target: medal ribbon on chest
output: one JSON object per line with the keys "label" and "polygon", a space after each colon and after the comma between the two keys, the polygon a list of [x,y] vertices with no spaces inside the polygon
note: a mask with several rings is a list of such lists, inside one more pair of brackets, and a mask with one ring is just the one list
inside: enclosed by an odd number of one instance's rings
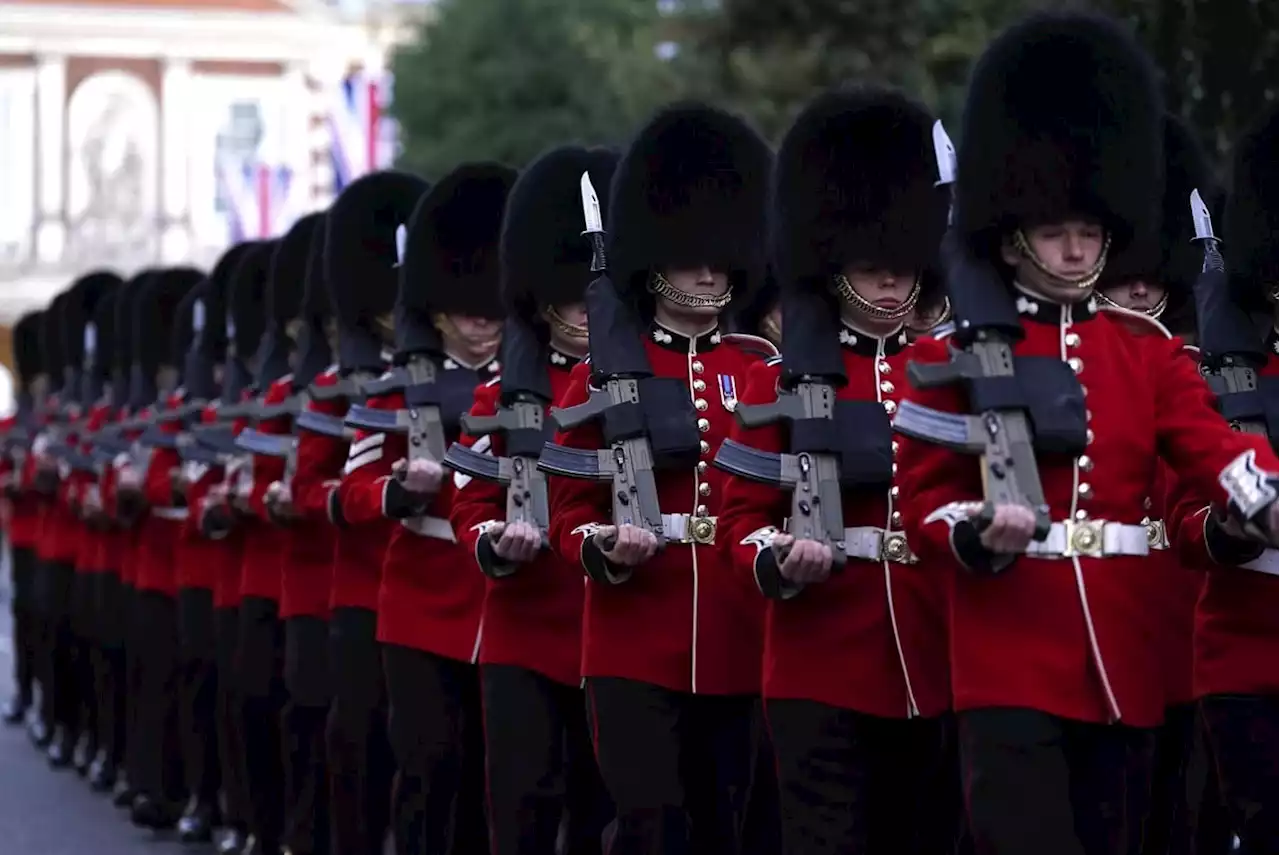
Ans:
{"label": "medal ribbon on chest", "polygon": [[736,409],[738,402],[736,387],[736,378],[732,375],[718,374],[719,390],[723,408],[728,412],[733,413]]}

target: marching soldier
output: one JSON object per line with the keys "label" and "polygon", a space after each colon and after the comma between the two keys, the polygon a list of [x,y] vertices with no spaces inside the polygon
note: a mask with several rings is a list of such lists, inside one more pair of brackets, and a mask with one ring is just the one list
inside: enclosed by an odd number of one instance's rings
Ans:
{"label": "marching soldier", "polygon": [[[288,852],[303,855],[328,851],[327,797],[324,734],[330,698],[325,663],[327,656],[327,610],[334,549],[332,524],[327,520],[309,524],[298,520],[291,492],[296,482],[333,477],[345,458],[328,452],[324,474],[318,476],[311,442],[304,443],[295,419],[279,418],[271,426],[297,435],[284,459],[279,461],[277,478],[265,489],[264,501],[267,514],[285,530],[279,616],[284,625],[283,674],[287,700],[282,711],[285,785],[283,843]],[[313,214],[299,220],[283,238],[273,260],[270,311],[276,335],[288,344],[293,371],[278,380],[267,397],[298,403],[317,375],[327,367],[331,358],[323,324],[323,304],[316,304],[323,295],[322,265],[325,225],[324,214]]]}
{"label": "marching soldier", "polygon": [[347,423],[361,428],[353,441],[340,496],[344,519],[359,523],[381,517],[399,521],[390,531],[378,600],[378,639],[382,644],[390,711],[389,732],[398,767],[393,804],[393,834],[399,855],[428,855],[489,850],[485,812],[484,751],[477,658],[480,647],[484,581],[477,573],[457,573],[471,558],[455,539],[447,516],[453,489],[441,465],[445,439],[457,438],[459,417],[468,411],[476,385],[498,374],[496,354],[501,332],[497,247],[504,205],[516,173],[499,164],[477,163],[458,166],[421,198],[409,222],[399,280],[396,323],[396,368],[367,388],[369,408],[422,426],[423,433],[407,435],[377,429],[376,423],[348,414]]}
{"label": "marching soldier", "polygon": [[[1170,498],[1170,528],[1179,555],[1193,567],[1207,569],[1207,579],[1196,607],[1193,689],[1209,739],[1230,820],[1246,854],[1277,851],[1277,703],[1277,558],[1274,536],[1266,549],[1224,510],[1224,503],[1212,491],[1179,482]],[[1254,321],[1260,342],[1265,340],[1265,361],[1258,370],[1257,387],[1264,409],[1271,406],[1261,441],[1274,448],[1277,359],[1276,305],[1277,261],[1277,206],[1270,187],[1277,182],[1277,113],[1274,107],[1238,141],[1233,160],[1232,185],[1226,208],[1224,243],[1229,251],[1230,299]],[[1274,470],[1274,459],[1258,452],[1258,468]]]}
{"label": "marching soldier", "polygon": [[[566,826],[565,851],[579,855],[601,852],[601,836],[613,813],[595,761],[580,680],[583,583],[579,566],[543,549],[545,532],[529,522],[507,520],[507,492],[498,484],[459,473],[454,476],[456,495],[449,517],[454,531],[488,577],[479,654],[485,725],[489,821],[493,855],[552,855],[563,816]],[[550,150],[528,166],[512,189],[507,205],[500,244],[502,298],[509,314],[504,331],[503,374],[476,389],[471,418],[488,419],[526,395],[542,408],[564,395],[573,368],[584,358],[587,346],[585,290],[591,278],[591,246],[583,237],[581,178],[585,172],[596,187],[606,188],[618,156],[610,151],[567,146]],[[539,453],[543,438],[539,430],[519,437],[475,432],[462,442],[477,452],[497,456]]]}
{"label": "marching soldier", "polygon": [[[1226,505],[1274,534],[1276,508],[1244,501],[1239,461],[1252,458],[1263,472],[1275,473],[1277,460],[1265,441],[1228,431],[1178,342],[1135,335],[1098,308],[1094,287],[1111,251],[1120,252],[1157,221],[1162,175],[1162,116],[1153,69],[1129,35],[1113,22],[1087,15],[1046,13],[1031,17],[997,38],[975,65],[959,148],[954,231],[947,243],[952,302],[1000,274],[1012,283],[1008,319],[988,320],[984,339],[969,335],[972,319],[957,306],[957,333],[915,344],[918,377],[894,424],[913,437],[927,436],[904,421],[903,410],[934,411],[937,421],[973,406],[985,463],[943,445],[904,436],[898,461],[905,530],[922,561],[952,566],[951,671],[970,827],[978,851],[997,853],[1119,853],[1132,851],[1140,836],[1154,726],[1163,718],[1162,649],[1148,606],[1146,507],[1160,455],[1181,478]],[[1008,341],[1016,383],[948,360],[954,348],[996,355]],[[950,370],[967,377],[968,398],[930,380]],[[1007,432],[1030,411],[1031,436]]]}
{"label": "marching soldier", "polygon": [[[758,731],[753,709],[760,687],[762,605],[716,552],[716,522],[723,495],[723,476],[708,467],[728,429],[749,367],[775,348],[761,338],[724,334],[718,320],[735,296],[745,300],[763,281],[766,194],[772,155],[763,140],[739,118],[703,104],[680,104],[661,110],[638,134],[615,172],[607,220],[609,275],[591,286],[604,311],[591,317],[592,359],[575,367],[560,408],[588,402],[593,373],[605,361],[604,347],[623,351],[615,361],[652,370],[640,406],[624,410],[631,429],[607,440],[593,421],[559,433],[558,444],[592,452],[612,445],[626,466],[644,466],[641,432],[651,436],[655,473],[652,492],[639,497],[655,516],[642,527],[611,516],[611,488],[592,479],[551,478],[551,545],[564,559],[581,563],[589,579],[584,608],[582,662],[599,767],[617,808],[617,828],[609,852],[739,853]],[[602,296],[615,288],[621,305],[604,304]],[[613,331],[630,323],[633,340]]]}
{"label": "marching soldier", "polygon": [[383,439],[379,436],[349,445],[342,421],[350,406],[364,401],[364,386],[385,372],[394,338],[391,317],[397,293],[397,230],[407,223],[427,184],[406,173],[377,172],[351,183],[334,203],[326,218],[324,276],[337,327],[337,369],[319,376],[312,391],[312,410],[339,423],[328,428],[328,437],[341,446],[344,463],[338,486],[301,483],[293,498],[301,516],[308,519],[327,518],[336,528],[331,591],[330,658],[333,699],[327,734],[333,855],[382,855],[389,825],[394,764],[387,729],[387,701],[381,652],[377,640],[377,606],[384,556],[394,521],[370,514],[359,518],[347,511],[342,484],[363,466],[381,457]]}
{"label": "marching soldier", "polygon": [[7,703],[3,715],[6,724],[21,725],[34,710],[34,689],[37,683],[37,634],[35,584],[39,519],[30,481],[34,465],[34,458],[29,452],[31,435],[34,431],[34,409],[42,375],[39,336],[42,312],[34,312],[23,316],[13,328],[13,346],[18,384],[17,394],[18,410],[5,433],[4,488],[6,515],[6,535],[9,542],[12,573],[13,656],[16,693]]}
{"label": "marching soldier", "polygon": [[139,626],[139,664],[138,709],[135,732],[140,742],[130,777],[137,792],[130,814],[135,825],[158,830],[173,828],[180,816],[184,792],[178,696],[180,675],[175,548],[188,512],[181,497],[174,495],[171,472],[180,465],[175,439],[181,428],[182,390],[177,386],[185,348],[175,353],[172,335],[184,297],[205,277],[193,268],[171,268],[158,273],[146,286],[135,307],[135,364],[155,403],[149,423],[138,444],[149,451],[117,474],[117,501],[132,502],[144,509],[134,558],[137,568],[134,620]]}
{"label": "marching soldier", "polygon": [[[832,367],[844,374],[836,398],[836,418],[849,447],[827,449],[843,462],[843,568],[833,558],[833,544],[789,532],[783,524],[790,511],[787,495],[777,488],[738,476],[729,479],[721,520],[726,557],[767,596],[763,695],[778,764],[784,848],[808,853],[869,852],[942,852],[954,837],[941,807],[950,770],[945,760],[943,716],[949,706],[944,588],[936,567],[918,564],[907,546],[892,482],[889,417],[905,388],[906,321],[922,297],[922,273],[936,256],[948,214],[932,143],[933,119],[924,108],[895,91],[867,88],[830,91],[805,108],[782,142],[775,174],[776,236],[781,288],[815,293],[827,309],[818,317],[786,321],[803,325],[802,339],[783,339],[783,357],[752,366],[741,399],[742,406],[773,404],[785,390],[805,381],[802,366],[818,363],[818,337],[826,336],[840,352]],[[734,439],[756,449],[776,454],[807,440],[778,424],[735,429]],[[853,437],[881,439],[870,461]]]}

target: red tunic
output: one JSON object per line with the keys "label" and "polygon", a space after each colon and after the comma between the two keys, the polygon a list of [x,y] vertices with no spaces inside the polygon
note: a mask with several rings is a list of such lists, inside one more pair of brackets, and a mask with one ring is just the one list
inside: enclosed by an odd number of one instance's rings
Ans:
{"label": "red tunic", "polygon": [[[714,544],[670,543],[621,585],[587,583],[583,613],[583,676],[613,676],[649,683],[676,691],[715,695],[756,694],[760,689],[764,601],[734,570]],[[723,502],[726,475],[709,464],[731,428],[738,390],[745,389],[749,367],[777,351],[767,341],[750,336],[723,336],[717,331],[690,339],[655,325],[645,344],[654,375],[686,381],[698,412],[702,440],[700,464],[686,471],[663,470],[656,473],[661,513],[717,516]],[[609,484],[554,476],[549,479],[552,546],[567,560],[580,562],[583,543],[612,518]],[[570,447],[595,450],[604,447],[599,425],[588,423],[558,435],[557,442]],[[589,364],[574,369],[569,388],[557,406],[569,407],[588,401]]]}
{"label": "red tunic", "polygon": [[33,454],[27,453],[20,458],[21,463],[14,475],[17,480],[17,498],[9,502],[8,531],[11,547],[33,549],[39,544],[41,515],[34,491],[35,460]]}
{"label": "red tunic", "polygon": [[[81,520],[80,550],[77,558],[76,569],[78,573],[94,574],[104,572],[116,565],[107,563],[118,559],[113,548],[117,540],[116,531],[89,524]],[[107,404],[98,404],[90,411],[79,445],[79,451],[87,456],[92,450],[93,436],[111,420],[112,408]],[[89,492],[98,491],[100,500],[100,480],[94,474],[78,470],[71,475],[78,502],[82,507]]]}
{"label": "red tunic", "polygon": [[[273,523],[265,503],[265,494],[270,485],[284,476],[285,462],[283,458],[253,454],[251,477],[247,498],[250,514],[242,522],[243,531],[240,592],[241,598],[254,597],[278,602],[281,596],[282,570],[288,546],[288,533]],[[265,406],[284,402],[292,392],[292,375],[287,375],[272,383],[261,400]],[[260,433],[282,435],[291,433],[291,417],[280,416],[260,422],[256,428]]]}
{"label": "red tunic", "polygon": [[[282,585],[281,618],[306,615],[328,619],[337,533],[328,515],[328,493],[336,487],[347,458],[347,444],[345,440],[302,429],[297,429],[297,462],[291,485],[292,500],[300,518],[291,522],[287,528],[288,550]],[[346,411],[345,403],[334,401],[308,401],[307,410],[339,417]],[[335,368],[317,377],[315,383],[319,386],[334,386],[338,379]]]}
{"label": "red tunic", "polygon": [[[565,685],[580,685],[581,631],[585,579],[578,561],[567,561],[549,549],[502,580],[484,577],[486,586],[480,664],[515,665],[538,673]],[[506,489],[500,485],[458,474],[453,477],[456,497],[449,517],[463,547],[474,557],[485,523],[506,518]],[[549,372],[553,401],[560,398],[568,387],[572,368],[578,360],[552,350]],[[497,378],[477,389],[472,414],[486,417],[497,412],[500,390]],[[500,435],[477,437],[463,435],[461,443],[483,453],[501,456],[505,453],[505,439]]]}
{"label": "red tunic", "polygon": [[[1021,558],[996,577],[960,570],[951,548],[949,522],[933,512],[982,500],[978,462],[972,457],[904,437],[901,441],[899,480],[908,539],[924,561],[955,568],[951,622],[952,683],[956,710],[1001,706],[1030,708],[1071,719],[1095,722],[1119,720],[1134,726],[1155,726],[1162,722],[1165,700],[1158,608],[1153,608],[1148,557]],[[1209,390],[1177,342],[1133,334],[1114,318],[1096,312],[1092,299],[1073,308],[1021,297],[1025,338],[1015,346],[1015,353],[1068,360],[1085,388],[1091,441],[1079,459],[1040,455],[1040,476],[1053,522],[1075,517],[1137,526],[1148,513],[1143,500],[1153,493],[1160,458],[1207,495],[1226,499],[1217,476],[1236,456],[1253,447],[1265,469],[1274,470],[1277,461],[1265,441],[1231,432],[1214,410]],[[963,411],[960,391],[953,387],[909,391],[909,399],[948,412]],[[945,362],[950,346],[944,339],[918,341],[914,358],[922,362]]]}
{"label": "red tunic", "polygon": [[[176,546],[184,523],[188,516],[187,507],[175,507],[170,470],[182,465],[176,448],[153,448],[143,483],[143,493],[149,510],[140,527],[134,561],[137,566],[135,584],[139,591],[154,591],[173,597],[177,592],[177,579]],[[167,434],[178,434],[181,430],[181,421],[175,419],[160,423],[162,431]],[[165,410],[175,410],[182,402],[182,395],[173,395],[166,401]]]}
{"label": "red tunic", "polygon": [[[1280,598],[1276,551],[1267,549],[1241,566],[1219,562],[1209,550],[1205,539],[1205,523],[1210,503],[1221,500],[1221,496],[1199,490],[1180,480],[1169,496],[1170,511],[1168,522],[1174,546],[1184,563],[1208,571],[1195,610],[1193,691],[1196,698],[1220,694],[1276,695],[1280,690],[1278,675],[1280,671],[1280,626],[1277,603]],[[1272,354],[1262,373],[1266,376],[1278,375],[1277,356]],[[1265,457],[1259,452],[1258,462],[1265,468],[1274,469],[1274,457]]]}
{"label": "red tunic", "polygon": [[[853,558],[825,582],[786,600],[766,600],[763,694],[767,698],[803,699],[887,718],[939,715],[950,706],[946,629],[946,570],[935,563],[911,564]],[[721,520],[721,547],[744,579],[752,579],[757,556],[791,511],[788,492],[740,477],[729,477]],[[837,400],[895,402],[908,390],[905,368],[910,352],[898,335],[882,340],[846,328],[841,333],[848,384],[838,390]],[[845,491],[843,498],[844,525],[902,532],[902,520],[890,491]],[[775,402],[782,360],[753,365],[742,400],[745,405]],[[787,428],[781,423],[748,430],[735,423],[733,439],[763,451],[787,451]]]}
{"label": "red tunic", "polygon": [[[211,489],[225,480],[225,467],[192,461],[185,461],[182,466],[187,489],[187,507],[193,509],[184,525],[178,547],[178,584],[181,589],[209,590],[215,593],[215,606],[228,605],[217,601],[224,577],[229,584],[225,586],[238,592],[240,557],[238,532],[234,528],[226,537],[211,540],[200,530],[201,520],[197,509],[201,508]],[[207,424],[216,422],[216,407],[208,406],[201,413],[201,422]]]}
{"label": "red tunic", "polygon": [[[39,504],[39,533],[36,548],[40,561],[74,564],[79,551],[80,529],[79,522],[71,511],[68,496],[69,482],[64,472],[60,471],[57,492],[53,497],[46,497]],[[68,438],[68,442],[75,442],[75,437],[73,432]],[[41,440],[37,437],[36,448],[42,446]],[[40,458],[41,452],[37,451],[35,456]]]}

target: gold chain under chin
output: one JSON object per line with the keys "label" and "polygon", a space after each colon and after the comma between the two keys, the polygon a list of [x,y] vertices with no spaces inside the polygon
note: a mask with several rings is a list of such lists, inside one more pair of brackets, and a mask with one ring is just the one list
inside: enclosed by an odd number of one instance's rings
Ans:
{"label": "gold chain under chin", "polygon": [[898,306],[891,309],[878,306],[859,295],[844,274],[837,274],[833,281],[833,288],[841,300],[873,320],[882,321],[891,321],[903,319],[912,312],[921,294],[922,286],[918,275],[907,298]]}
{"label": "gold chain under chin", "polygon": [[[1167,291],[1155,305],[1147,309],[1138,309],[1140,310],[1129,309],[1129,311],[1135,311],[1155,319],[1159,319],[1166,309],[1168,304],[1169,297]],[[1111,299],[1103,292],[1099,290],[1094,295],[1103,303],[1110,306],[1118,308],[1127,308],[1117,303]]]}
{"label": "gold chain under chin", "polygon": [[684,308],[699,309],[722,309],[730,304],[732,297],[732,286],[728,287],[723,295],[692,294],[682,291],[674,286],[659,272],[654,272],[650,279],[648,291],[652,294]]}
{"label": "gold chain under chin", "polygon": [[548,305],[544,308],[544,313],[548,321],[555,330],[567,338],[574,340],[586,340],[589,336],[588,327],[584,324],[573,324],[564,319],[553,306]]}
{"label": "gold chain under chin", "polygon": [[1097,260],[1089,271],[1076,278],[1064,277],[1051,271],[1035,253],[1027,241],[1022,230],[1018,228],[1013,235],[1014,246],[1022,256],[1029,260],[1038,271],[1052,282],[1075,287],[1082,291],[1093,288],[1103,273],[1111,243],[1111,236],[1107,234]]}

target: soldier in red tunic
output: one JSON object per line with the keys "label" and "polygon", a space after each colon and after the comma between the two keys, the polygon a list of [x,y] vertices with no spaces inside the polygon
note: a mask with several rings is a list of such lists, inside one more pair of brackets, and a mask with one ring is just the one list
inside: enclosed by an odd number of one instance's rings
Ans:
{"label": "soldier in red tunic", "polygon": [[[563,815],[568,853],[600,853],[601,835],[613,812],[595,761],[580,679],[583,584],[581,567],[543,548],[545,533],[532,523],[507,519],[507,490],[496,482],[474,478],[460,471],[453,477],[456,494],[449,518],[460,542],[474,557],[487,578],[480,653],[491,843],[493,855],[552,855]],[[530,400],[545,408],[563,395],[574,367],[583,359],[588,344],[584,292],[590,278],[591,246],[583,237],[581,177],[586,172],[595,187],[606,187],[618,157],[613,152],[565,146],[546,153],[523,171],[508,202],[500,246],[503,299],[510,313],[504,329],[503,375],[477,388],[471,418],[490,418],[517,401]],[[539,454],[544,436],[536,429],[517,434],[476,431],[463,437],[462,444],[491,457]]]}
{"label": "soldier in red tunic", "polygon": [[330,659],[333,700],[327,731],[333,855],[382,855],[390,820],[393,761],[387,731],[386,684],[377,633],[377,604],[385,551],[395,521],[373,514],[347,514],[342,484],[382,456],[382,437],[351,444],[343,420],[351,406],[365,401],[364,387],[387,370],[393,331],[390,315],[396,300],[398,255],[397,237],[428,185],[410,174],[387,171],[365,176],[347,187],[328,213],[324,272],[337,326],[337,368],[318,377],[310,394],[315,415],[303,429],[341,446],[340,482],[303,483],[293,496],[300,514],[309,519],[327,518],[337,529],[330,595]]}
{"label": "soldier in red tunic", "polygon": [[[1277,683],[1278,677],[1277,556],[1274,540],[1262,545],[1225,511],[1222,497],[1182,477],[1170,497],[1169,525],[1174,546],[1185,563],[1208,572],[1195,612],[1193,691],[1205,724],[1231,823],[1241,842],[1241,852],[1276,852],[1277,844]],[[1274,107],[1237,143],[1224,225],[1231,300],[1249,315],[1266,350],[1244,346],[1266,359],[1257,368],[1257,392],[1263,413],[1264,443],[1276,445],[1277,361],[1276,304],[1277,278],[1277,203],[1272,188],[1277,182],[1277,113]],[[1202,340],[1206,358],[1221,344]],[[1260,452],[1257,461],[1265,469],[1267,457]]]}
{"label": "soldier in red tunic", "polygon": [[[1151,553],[1146,567],[1159,608],[1158,623],[1163,649],[1166,719],[1157,734],[1151,810],[1142,847],[1146,855],[1169,855],[1194,851],[1195,841],[1216,841],[1214,851],[1226,851],[1230,841],[1199,732],[1192,691],[1192,642],[1195,606],[1205,575],[1170,551],[1165,525],[1166,465],[1162,462],[1150,496],[1144,501]],[[1165,179],[1160,230],[1110,256],[1098,282],[1097,296],[1102,309],[1126,320],[1134,333],[1170,339],[1174,334],[1185,337],[1193,332],[1194,308],[1191,289],[1201,267],[1202,251],[1195,243],[1189,200],[1194,189],[1216,207],[1220,196],[1199,145],[1181,121],[1167,114],[1164,120]]]}
{"label": "soldier in red tunic", "polygon": [[484,752],[477,659],[480,648],[484,577],[464,571],[472,557],[455,538],[447,517],[454,488],[440,464],[446,441],[457,437],[459,417],[469,409],[476,385],[497,375],[502,306],[498,288],[497,244],[505,199],[515,179],[515,171],[492,162],[459,165],[421,199],[408,225],[397,304],[395,369],[366,388],[369,408],[410,427],[408,437],[349,412],[346,422],[358,428],[341,491],[344,518],[357,523],[382,517],[398,521],[390,532],[378,601],[378,626],[391,709],[390,736],[399,768],[393,804],[393,829],[398,854],[444,853],[451,844],[456,852],[488,851],[484,798]]}
{"label": "soldier in red tunic", "polygon": [[148,426],[138,441],[144,455],[119,472],[117,489],[121,499],[145,509],[134,560],[137,565],[135,620],[139,626],[139,679],[135,734],[141,739],[129,777],[137,792],[131,811],[134,824],[158,830],[173,827],[179,818],[186,789],[181,758],[181,729],[179,716],[180,642],[178,633],[176,545],[188,513],[184,498],[174,494],[172,470],[180,466],[176,440],[182,429],[181,412],[185,392],[176,386],[185,352],[173,353],[173,335],[181,302],[205,277],[191,268],[172,268],[153,277],[135,303],[135,368],[154,392],[156,403]]}
{"label": "soldier in red tunic", "polygon": [[29,452],[33,429],[34,401],[41,369],[41,357],[38,338],[41,312],[31,312],[20,318],[13,331],[13,345],[18,386],[17,393],[18,411],[6,428],[3,481],[6,512],[6,533],[9,542],[12,570],[13,659],[16,694],[6,703],[3,720],[9,724],[22,724],[34,707],[34,688],[36,684],[36,636],[35,601],[36,547],[38,532],[38,516],[30,481],[34,461]]}
{"label": "soldier in red tunic", "polygon": [[[862,88],[831,91],[807,106],[783,140],[775,172],[778,268],[789,331],[803,329],[803,339],[784,339],[781,357],[751,367],[741,405],[772,405],[830,350],[829,366],[840,375],[835,416],[847,447],[830,448],[841,460],[845,565],[834,566],[831,545],[787,532],[790,496],[776,487],[738,476],[729,478],[721,515],[722,549],[742,577],[753,578],[766,599],[763,696],[779,774],[784,849],[809,853],[942,851],[955,836],[946,798],[951,778],[945,747],[944,715],[949,708],[944,579],[936,565],[918,563],[906,544],[892,473],[890,414],[907,388],[905,322],[922,296],[922,273],[934,260],[946,222],[948,199],[940,184],[932,137],[934,120],[924,108],[893,90]],[[735,426],[734,440],[766,453],[799,452],[808,425]],[[788,291],[815,294],[825,311],[801,320],[790,312]]]}
{"label": "soldier in red tunic", "polygon": [[[661,518],[647,521],[662,532],[612,519],[611,487],[594,480],[551,478],[551,546],[567,560],[580,563],[589,578],[584,606],[582,663],[599,766],[619,814],[610,852],[739,853],[759,728],[753,708],[759,693],[763,603],[717,551],[717,517],[723,499],[724,475],[709,466],[728,431],[749,367],[776,350],[766,340],[723,333],[718,320],[735,295],[747,300],[765,274],[765,206],[772,155],[763,140],[738,117],[698,103],[665,108],[642,129],[615,172],[607,220],[609,277],[592,284],[587,296],[601,308],[591,316],[592,360],[576,367],[558,407],[587,403],[594,384],[592,372],[616,357],[602,355],[602,347],[628,351],[616,361],[647,362],[643,401],[620,409],[626,427],[605,415],[606,435],[593,420],[558,434],[558,444],[587,451],[626,446],[641,432],[652,441],[655,494],[643,498]],[[616,289],[616,301],[600,299]]]}
{"label": "soldier in red tunic", "polygon": [[[1252,458],[1262,472],[1275,473],[1277,461],[1267,442],[1227,430],[1179,343],[1133,333],[1098,308],[1093,289],[1108,257],[1157,224],[1162,174],[1162,115],[1153,69],[1120,25],[1078,13],[1036,14],[996,39],[975,66],[959,147],[954,234],[948,240],[952,303],[958,303],[968,271],[1000,272],[1009,283],[1015,385],[978,377],[963,395],[956,386],[912,387],[906,401],[946,414],[978,408],[985,425],[1028,412],[1042,500],[1022,481],[1016,498],[983,503],[984,488],[999,496],[1010,476],[1031,478],[1034,472],[1009,472],[1002,458],[983,463],[939,444],[903,437],[898,461],[905,530],[921,561],[952,568],[951,673],[970,826],[978,851],[997,853],[1119,853],[1133,851],[1141,832],[1154,731],[1164,714],[1163,652],[1151,598],[1145,499],[1150,496],[1161,458],[1182,478],[1221,502],[1239,493],[1239,463]],[[924,369],[949,362],[952,348],[987,346],[970,335],[968,309],[957,306],[954,335],[917,342],[913,358]],[[1270,527],[1275,510],[1237,506]]]}

